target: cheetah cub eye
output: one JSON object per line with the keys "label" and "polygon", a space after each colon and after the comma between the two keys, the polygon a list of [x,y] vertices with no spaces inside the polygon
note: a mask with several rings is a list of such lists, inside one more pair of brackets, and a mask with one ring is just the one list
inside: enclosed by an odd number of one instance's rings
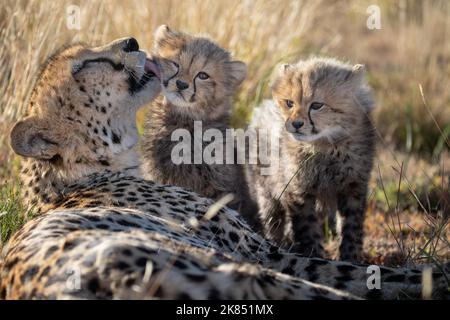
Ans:
{"label": "cheetah cub eye", "polygon": [[294,106],[294,102],[291,100],[285,100],[286,105],[289,109],[293,107]]}
{"label": "cheetah cub eye", "polygon": [[312,104],[311,102],[310,109],[315,110],[320,110],[324,105],[324,103],[317,102],[313,102]]}
{"label": "cheetah cub eye", "polygon": [[202,80],[206,80],[210,78],[210,77],[207,73],[203,72],[199,72],[197,75],[198,78]]}

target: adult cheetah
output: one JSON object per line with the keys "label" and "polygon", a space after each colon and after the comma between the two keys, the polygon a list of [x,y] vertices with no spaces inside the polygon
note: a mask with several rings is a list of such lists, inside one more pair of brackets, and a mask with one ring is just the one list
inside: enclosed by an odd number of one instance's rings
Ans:
{"label": "adult cheetah", "polygon": [[[136,110],[159,94],[160,83],[158,66],[141,51],[136,40],[130,38],[115,41],[107,46],[92,48],[82,45],[75,45],[61,50],[48,61],[38,79],[30,101],[28,116],[16,124],[11,133],[11,144],[15,152],[24,157],[22,175],[24,186],[24,201],[36,207],[39,214],[16,233],[3,250],[3,259],[0,269],[0,298],[12,299],[29,298],[47,299],[52,298],[147,298],[308,299],[324,298],[339,299],[363,297],[396,298],[402,293],[417,297],[421,291],[420,270],[381,268],[381,290],[368,290],[366,284],[366,266],[304,257],[280,249],[255,234],[236,212],[178,187],[161,185],[139,178],[138,158],[133,149],[138,139],[135,120]],[[443,293],[446,288],[444,276],[435,272],[435,295]]]}

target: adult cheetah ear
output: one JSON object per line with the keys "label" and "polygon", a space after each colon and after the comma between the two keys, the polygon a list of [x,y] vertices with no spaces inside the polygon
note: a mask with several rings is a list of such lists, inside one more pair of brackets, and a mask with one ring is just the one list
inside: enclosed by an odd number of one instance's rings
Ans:
{"label": "adult cheetah ear", "polygon": [[232,85],[235,87],[239,86],[245,79],[247,75],[247,67],[245,63],[240,61],[232,61],[227,63],[230,69],[231,79]]}
{"label": "adult cheetah ear", "polygon": [[31,157],[43,160],[48,160],[53,158],[58,152],[58,144],[51,132],[48,125],[41,120],[35,117],[29,117],[16,123],[13,128],[10,134],[10,143],[13,150],[18,154],[25,157]]}
{"label": "adult cheetah ear", "polygon": [[155,31],[154,46],[155,52],[160,55],[165,56],[172,56],[176,54],[185,44],[188,37],[188,35],[178,31],[173,30],[166,25],[162,25]]}

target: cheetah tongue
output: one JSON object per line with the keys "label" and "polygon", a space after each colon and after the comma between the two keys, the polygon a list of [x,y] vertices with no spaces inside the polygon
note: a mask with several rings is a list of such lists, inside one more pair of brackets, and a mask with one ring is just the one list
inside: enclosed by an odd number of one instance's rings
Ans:
{"label": "cheetah tongue", "polygon": [[153,61],[149,59],[146,59],[144,68],[146,73],[153,73],[156,77],[160,79],[161,74],[160,73],[159,67]]}

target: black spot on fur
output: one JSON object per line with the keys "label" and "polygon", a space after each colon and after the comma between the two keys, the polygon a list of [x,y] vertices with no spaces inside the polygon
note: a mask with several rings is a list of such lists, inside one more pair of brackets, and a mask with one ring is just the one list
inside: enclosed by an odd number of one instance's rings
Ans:
{"label": "black spot on fur", "polygon": [[56,265],[59,267],[63,267],[61,266],[65,265],[68,260],[68,258],[66,257],[62,257],[56,260]]}
{"label": "black spot on fur", "polygon": [[339,272],[343,273],[347,273],[352,271],[356,269],[356,267],[351,265],[338,265],[337,268]]}
{"label": "black spot on fur", "polygon": [[62,248],[65,252],[65,250],[69,250],[73,249],[76,245],[76,243],[72,241],[66,241],[63,246]]}
{"label": "black spot on fur", "polygon": [[40,276],[41,277],[47,276],[49,273],[51,269],[51,268],[52,267],[48,266],[46,267],[41,271]]}
{"label": "black spot on fur", "polygon": [[192,281],[197,282],[202,282],[206,280],[206,276],[201,274],[198,275],[194,274],[186,274],[186,277]]}
{"label": "black spot on fur", "polygon": [[304,270],[309,273],[311,272],[315,272],[317,268],[317,265],[312,263],[310,263]]}
{"label": "black spot on fur", "polygon": [[239,242],[239,237],[235,232],[231,231],[230,230],[229,235],[230,239],[234,242],[236,243]]}
{"label": "black spot on fur", "polygon": [[274,251],[276,252],[272,252],[268,254],[268,258],[273,261],[280,261],[283,257],[284,256],[280,254],[281,253]]}
{"label": "black spot on fur", "polygon": [[140,259],[139,257],[136,261],[136,265],[140,267],[145,267],[147,263],[148,260],[146,258],[142,257]]}
{"label": "black spot on fur", "polygon": [[130,278],[125,281],[125,285],[128,287],[130,287],[136,283],[136,280],[132,278]]}
{"label": "black spot on fur", "polygon": [[76,206],[78,206],[79,202],[76,200],[72,200],[65,202],[62,206],[65,208],[72,208]]}
{"label": "black spot on fur", "polygon": [[290,275],[294,275],[295,272],[293,268],[289,267],[287,267],[283,269],[282,272],[283,273]]}
{"label": "black spot on fur", "polygon": [[121,219],[117,220],[117,222],[118,223],[124,226],[131,227],[139,227],[139,225],[135,223]]}
{"label": "black spot on fur", "polygon": [[99,280],[96,278],[92,278],[94,279],[90,279],[87,285],[88,290],[93,293],[97,293],[100,288]]}
{"label": "black spot on fur", "polygon": [[20,280],[24,283],[30,281],[36,275],[39,270],[40,269],[36,266],[31,266],[22,274]]}
{"label": "black spot on fur", "polygon": [[398,275],[391,275],[387,277],[382,281],[386,282],[401,282],[405,281],[405,275],[401,274],[396,274]]}
{"label": "black spot on fur", "polygon": [[312,282],[316,282],[319,278],[319,275],[315,272],[311,272],[313,273],[309,273],[308,276],[308,280]]}
{"label": "black spot on fur", "polygon": [[338,282],[348,282],[353,280],[353,277],[349,275],[341,275],[343,276],[339,276],[334,279]]}
{"label": "black spot on fur", "polygon": [[314,265],[313,264],[317,266],[323,265],[327,265],[329,262],[325,260],[317,259],[313,258],[309,260],[310,264],[310,265]]}
{"label": "black spot on fur", "polygon": [[127,183],[120,183],[115,186],[120,188],[121,187],[127,187],[131,184]]}
{"label": "black spot on fur", "polygon": [[106,160],[99,160],[99,163],[104,166],[110,166],[110,163]]}
{"label": "black spot on fur", "polygon": [[99,217],[91,215],[85,215],[84,217],[91,221],[95,222],[99,222],[102,220]]}
{"label": "black spot on fur", "polygon": [[220,293],[217,289],[213,288],[209,291],[208,296],[208,300],[218,300],[222,297],[220,297]]}
{"label": "black spot on fur", "polygon": [[179,259],[178,259],[174,262],[174,266],[180,269],[187,269],[188,266],[183,262]]}
{"label": "black spot on fur", "polygon": [[382,275],[389,274],[393,273],[394,272],[390,269],[384,267],[380,267],[380,270]]}
{"label": "black spot on fur", "polygon": [[343,282],[339,282],[335,284],[334,287],[336,289],[342,290],[346,290],[347,288],[346,284]]}
{"label": "black spot on fur", "polygon": [[191,296],[189,294],[185,293],[182,293],[178,294],[176,299],[179,300],[192,300]]}
{"label": "black spot on fur", "polygon": [[117,262],[115,266],[120,270],[122,270],[122,271],[126,269],[129,269],[130,268],[129,264],[123,261],[118,261],[120,262]]}
{"label": "black spot on fur", "polygon": [[58,246],[54,245],[49,248],[47,250],[45,254],[44,259],[48,259],[58,248]]}
{"label": "black spot on fur", "polygon": [[422,278],[421,275],[411,275],[413,276],[409,276],[408,279],[411,283],[413,283],[417,284],[421,283]]}

